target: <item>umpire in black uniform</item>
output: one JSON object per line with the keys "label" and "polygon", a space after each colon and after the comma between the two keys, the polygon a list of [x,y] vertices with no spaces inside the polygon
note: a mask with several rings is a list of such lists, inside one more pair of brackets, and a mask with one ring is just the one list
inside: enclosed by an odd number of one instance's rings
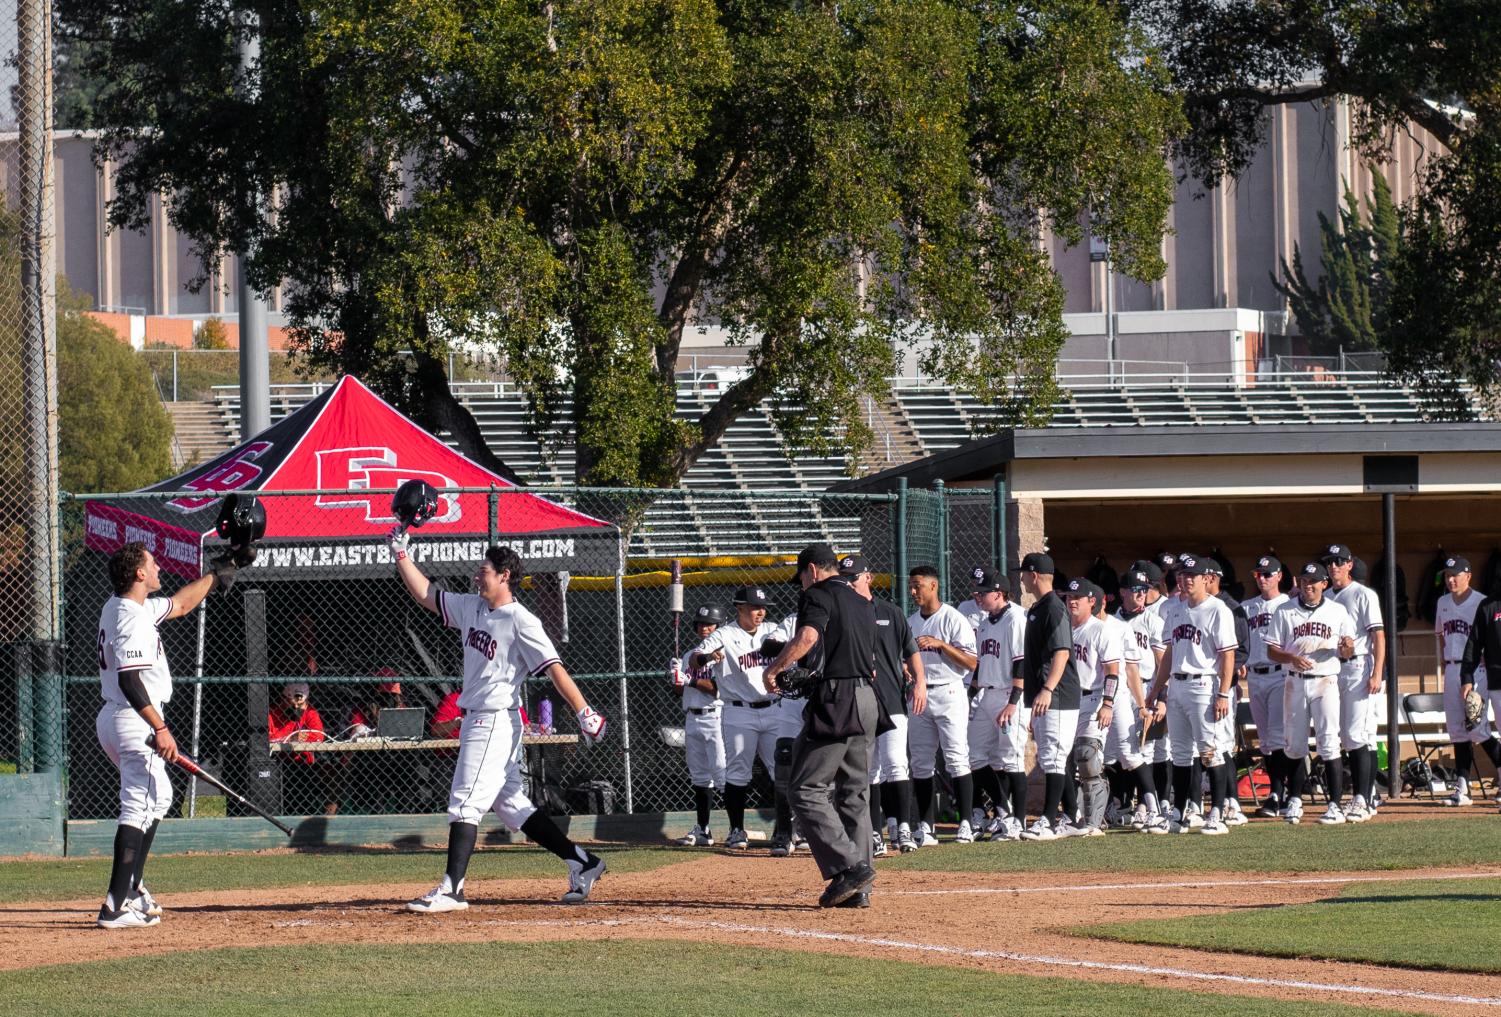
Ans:
{"label": "umpire in black uniform", "polygon": [[768,691],[775,691],[775,677],[797,661],[821,675],[804,709],[804,724],[793,746],[790,783],[791,805],[823,877],[831,881],[819,901],[821,907],[836,907],[868,891],[875,878],[869,820],[868,781],[870,758],[877,725],[878,708],[872,684],[877,634],[875,607],[838,575],[838,558],[827,543],[814,543],[803,549],[797,560],[796,578],[804,590],[798,606],[798,629],[792,640],[763,672]]}

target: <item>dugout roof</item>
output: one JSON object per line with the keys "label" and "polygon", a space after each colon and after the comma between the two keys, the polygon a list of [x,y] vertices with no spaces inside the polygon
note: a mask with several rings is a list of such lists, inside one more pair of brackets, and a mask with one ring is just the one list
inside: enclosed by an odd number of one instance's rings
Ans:
{"label": "dugout roof", "polygon": [[[162,497],[124,496],[87,502],[86,545],[107,554],[131,540],[144,540],[164,569],[180,575],[198,575],[217,538],[213,528],[221,497],[233,491],[260,495],[268,517],[267,532],[253,574],[257,580],[388,576],[390,564],[384,538],[396,522],[390,510],[390,491],[409,479],[422,479],[439,489],[486,489],[442,496],[435,517],[414,534],[412,556],[429,573],[465,573],[480,557],[489,538],[515,546],[529,571],[614,574],[619,564],[619,533],[615,526],[523,490],[458,453],[396,410],[354,377],[346,376],[300,409],[214,459],[137,493],[164,492]],[[496,492],[496,526],[491,531],[490,488]],[[167,499],[166,492],[201,492]]]}

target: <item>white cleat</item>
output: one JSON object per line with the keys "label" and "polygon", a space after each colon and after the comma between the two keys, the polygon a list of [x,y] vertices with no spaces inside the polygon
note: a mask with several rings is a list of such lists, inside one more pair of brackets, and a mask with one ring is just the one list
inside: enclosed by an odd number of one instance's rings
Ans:
{"label": "white cleat", "polygon": [[137,887],[134,894],[129,898],[136,908],[146,915],[159,918],[164,914],[164,910],[147,888],[142,884]]}
{"label": "white cleat", "polygon": [[1443,800],[1443,804],[1450,807],[1467,807],[1473,805],[1473,800],[1471,796],[1457,789],[1452,795]]}
{"label": "white cleat", "polygon": [[560,900],[567,904],[578,904],[587,901],[593,886],[606,872],[607,867],[603,857],[591,856],[593,861],[584,863],[571,859],[566,862],[569,872],[569,889]]}
{"label": "white cleat", "polygon": [[406,907],[410,912],[429,914],[444,913],[465,910],[470,906],[462,890],[452,891],[448,889],[447,876],[444,881],[420,897],[407,903]]}
{"label": "white cleat", "polygon": [[1054,830],[1051,824],[1044,818],[1039,818],[1028,828],[1020,834],[1020,839],[1032,841],[1049,841],[1057,839],[1058,835]]}
{"label": "white cleat", "polygon": [[1173,832],[1172,825],[1168,818],[1159,814],[1155,814],[1146,817],[1142,832],[1155,835],[1163,835]]}
{"label": "white cleat", "polygon": [[1341,825],[1346,823],[1346,816],[1337,803],[1330,802],[1325,814],[1317,821],[1322,825]]}
{"label": "white cleat", "polygon": [[922,822],[914,833],[914,840],[918,848],[936,846],[940,843],[932,830],[926,822]]}
{"label": "white cleat", "polygon": [[712,834],[707,830],[696,825],[690,833],[675,842],[681,846],[700,846],[711,847],[714,843]]}
{"label": "white cleat", "polygon": [[1217,818],[1210,817],[1199,830],[1202,835],[1211,836],[1226,835],[1230,831],[1225,822]]}
{"label": "white cleat", "polygon": [[150,927],[160,922],[160,917],[147,914],[139,909],[133,899],[127,899],[124,907],[114,912],[102,905],[95,923],[100,928],[114,930]]}
{"label": "white cleat", "polygon": [[1300,825],[1303,813],[1303,808],[1301,800],[1297,798],[1291,798],[1282,813],[1283,820],[1291,825]]}
{"label": "white cleat", "polygon": [[958,827],[955,839],[955,843],[962,844],[969,844],[974,842],[975,836],[970,821],[961,821]]}
{"label": "white cleat", "polygon": [[726,839],[724,846],[729,849],[743,851],[748,849],[749,844],[746,832],[742,829],[737,828],[731,830]]}

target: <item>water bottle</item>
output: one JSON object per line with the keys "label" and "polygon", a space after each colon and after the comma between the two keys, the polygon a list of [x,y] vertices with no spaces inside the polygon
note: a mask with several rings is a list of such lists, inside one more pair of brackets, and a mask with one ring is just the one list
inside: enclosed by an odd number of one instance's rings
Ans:
{"label": "water bottle", "polygon": [[542,734],[553,734],[553,707],[550,698],[544,697],[540,702],[538,714],[539,724],[539,729]]}

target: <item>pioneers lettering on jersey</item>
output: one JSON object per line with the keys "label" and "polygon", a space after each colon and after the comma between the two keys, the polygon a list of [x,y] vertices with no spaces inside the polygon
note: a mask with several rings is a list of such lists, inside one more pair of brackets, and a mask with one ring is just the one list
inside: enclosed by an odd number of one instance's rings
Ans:
{"label": "pioneers lettering on jersey", "polygon": [[1186,600],[1173,600],[1164,611],[1163,634],[1154,648],[1170,651],[1164,664],[1172,674],[1216,675],[1219,671],[1219,655],[1225,651],[1235,649],[1238,645],[1232,612],[1224,602],[1207,596],[1198,606],[1190,606]]}
{"label": "pioneers lettering on jersey", "polygon": [[1290,599],[1278,609],[1266,640],[1284,651],[1306,657],[1311,661],[1313,667],[1302,673],[1319,676],[1339,674],[1338,641],[1344,637],[1355,637],[1353,622],[1348,612],[1336,601],[1324,596],[1316,607],[1307,607],[1299,597]]}
{"label": "pioneers lettering on jersey", "polygon": [[1435,615],[1435,632],[1441,641],[1443,658],[1446,663],[1460,660],[1464,657],[1465,646],[1470,637],[1479,605],[1483,598],[1476,590],[1470,589],[1463,600],[1456,604],[1452,594],[1446,594],[1439,599]]}
{"label": "pioneers lettering on jersey", "polygon": [[982,615],[976,635],[978,649],[975,673],[977,684],[984,687],[1010,687],[1017,670],[1017,663],[1023,660],[1025,651],[1024,641],[1026,620],[1021,610],[1009,605],[996,616]]}
{"label": "pioneers lettering on jersey", "polygon": [[765,666],[772,661],[761,653],[762,644],[779,629],[764,621],[752,631],[747,630],[737,622],[722,626],[705,638],[694,652],[708,656],[721,650],[725,657],[711,668],[722,699],[752,702],[769,698],[765,687],[763,675]]}
{"label": "pioneers lettering on jersey", "polygon": [[463,710],[499,711],[513,708],[519,703],[518,689],[526,677],[540,673],[560,659],[540,620],[516,601],[493,609],[480,595],[456,594],[441,590],[436,594],[439,614],[445,626],[463,631],[464,667],[463,688],[457,704]]}

